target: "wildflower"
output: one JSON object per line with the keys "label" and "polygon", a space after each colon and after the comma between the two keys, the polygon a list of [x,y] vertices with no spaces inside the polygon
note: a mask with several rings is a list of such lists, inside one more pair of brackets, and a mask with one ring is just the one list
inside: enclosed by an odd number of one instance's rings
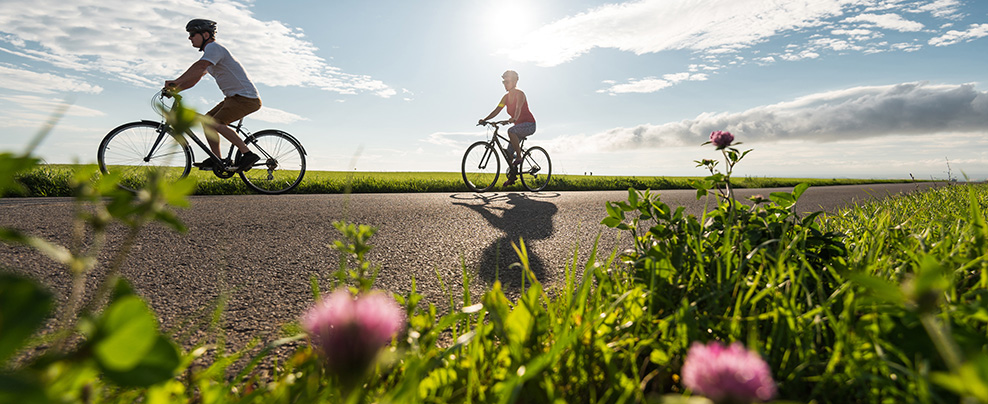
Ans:
{"label": "wildflower", "polygon": [[726,131],[713,131],[710,136],[710,142],[714,144],[718,149],[722,149],[727,147],[731,145],[734,140],[734,136],[730,132]]}
{"label": "wildflower", "polygon": [[769,400],[775,396],[776,388],[769,366],[756,353],[746,350],[739,342],[726,347],[716,341],[705,346],[695,341],[689,350],[681,372],[684,385],[692,390],[709,398],[716,402],[746,403]]}
{"label": "wildflower", "polygon": [[345,289],[338,289],[328,297],[315,304],[302,318],[302,325],[311,338],[316,347],[324,356],[329,369],[342,376],[362,374],[373,362],[381,348],[389,344],[392,338],[404,324],[404,313],[393,299],[380,292],[373,292],[360,295],[355,298]]}

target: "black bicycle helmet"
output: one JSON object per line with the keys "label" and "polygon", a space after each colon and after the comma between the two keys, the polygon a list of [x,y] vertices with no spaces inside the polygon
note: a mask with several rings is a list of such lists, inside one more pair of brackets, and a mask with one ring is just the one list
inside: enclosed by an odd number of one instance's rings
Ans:
{"label": "black bicycle helmet", "polygon": [[213,21],[205,19],[193,19],[187,23],[186,27],[186,31],[190,33],[201,33],[208,32],[215,35],[217,23]]}

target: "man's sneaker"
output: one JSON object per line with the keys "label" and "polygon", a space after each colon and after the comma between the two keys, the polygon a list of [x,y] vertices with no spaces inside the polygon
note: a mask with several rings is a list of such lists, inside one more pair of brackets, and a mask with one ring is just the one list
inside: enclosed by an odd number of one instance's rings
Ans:
{"label": "man's sneaker", "polygon": [[193,166],[206,171],[212,171],[216,165],[216,160],[210,157],[198,163],[193,163]]}
{"label": "man's sneaker", "polygon": [[507,181],[505,181],[502,185],[503,187],[507,187],[512,185],[515,184],[516,180],[516,178],[513,178],[509,177]]}
{"label": "man's sneaker", "polygon": [[246,171],[253,167],[254,164],[260,160],[259,156],[252,152],[248,152],[248,153],[240,155],[236,164],[236,171]]}

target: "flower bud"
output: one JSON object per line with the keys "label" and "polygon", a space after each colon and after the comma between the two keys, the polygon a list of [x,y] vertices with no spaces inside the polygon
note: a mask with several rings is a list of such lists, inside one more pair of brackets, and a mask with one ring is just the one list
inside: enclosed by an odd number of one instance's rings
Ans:
{"label": "flower bud", "polygon": [[694,342],[688,352],[681,372],[683,385],[695,392],[705,396],[716,402],[748,403],[772,399],[776,393],[776,386],[769,367],[756,353],[747,350],[738,342],[725,348],[721,343],[714,341],[707,345]]}
{"label": "flower bud", "polygon": [[382,292],[372,292],[354,297],[345,288],[341,288],[315,304],[302,318],[302,323],[317,351],[324,356],[328,369],[342,377],[349,375],[362,375],[373,362],[382,348],[389,344],[393,336],[403,327],[405,322],[404,313],[393,299]]}
{"label": "flower bud", "polygon": [[710,136],[710,140],[718,149],[722,149],[730,146],[734,139],[734,136],[730,132],[726,131],[713,131]]}

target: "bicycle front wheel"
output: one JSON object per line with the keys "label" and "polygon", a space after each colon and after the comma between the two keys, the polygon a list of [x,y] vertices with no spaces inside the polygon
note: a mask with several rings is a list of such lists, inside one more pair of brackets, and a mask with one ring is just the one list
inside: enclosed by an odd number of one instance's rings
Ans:
{"label": "bicycle front wheel", "polygon": [[467,187],[473,191],[480,193],[489,190],[496,184],[500,171],[500,161],[497,156],[497,152],[490,142],[478,141],[470,146],[465,153],[461,165],[461,171],[462,177]]}
{"label": "bicycle front wheel", "polygon": [[190,172],[192,160],[192,152],[188,144],[182,144],[168,132],[169,128],[160,122],[141,121],[122,125],[114,129],[105,136],[99,147],[97,157],[100,170],[105,174],[121,174],[119,187],[135,192],[146,187],[153,173],[158,172],[164,182],[174,182],[187,176]]}
{"label": "bicycle front wheel", "polygon": [[247,186],[257,192],[268,194],[279,194],[287,192],[297,187],[303,179],[306,168],[305,152],[300,143],[292,136],[284,132],[276,130],[265,130],[256,133],[244,141],[249,148],[261,158],[251,169],[238,173]]}
{"label": "bicycle front wheel", "polygon": [[522,184],[529,190],[533,192],[538,192],[545,188],[549,182],[552,172],[551,161],[547,152],[542,148],[537,146],[528,149],[525,154],[519,169],[519,174]]}

